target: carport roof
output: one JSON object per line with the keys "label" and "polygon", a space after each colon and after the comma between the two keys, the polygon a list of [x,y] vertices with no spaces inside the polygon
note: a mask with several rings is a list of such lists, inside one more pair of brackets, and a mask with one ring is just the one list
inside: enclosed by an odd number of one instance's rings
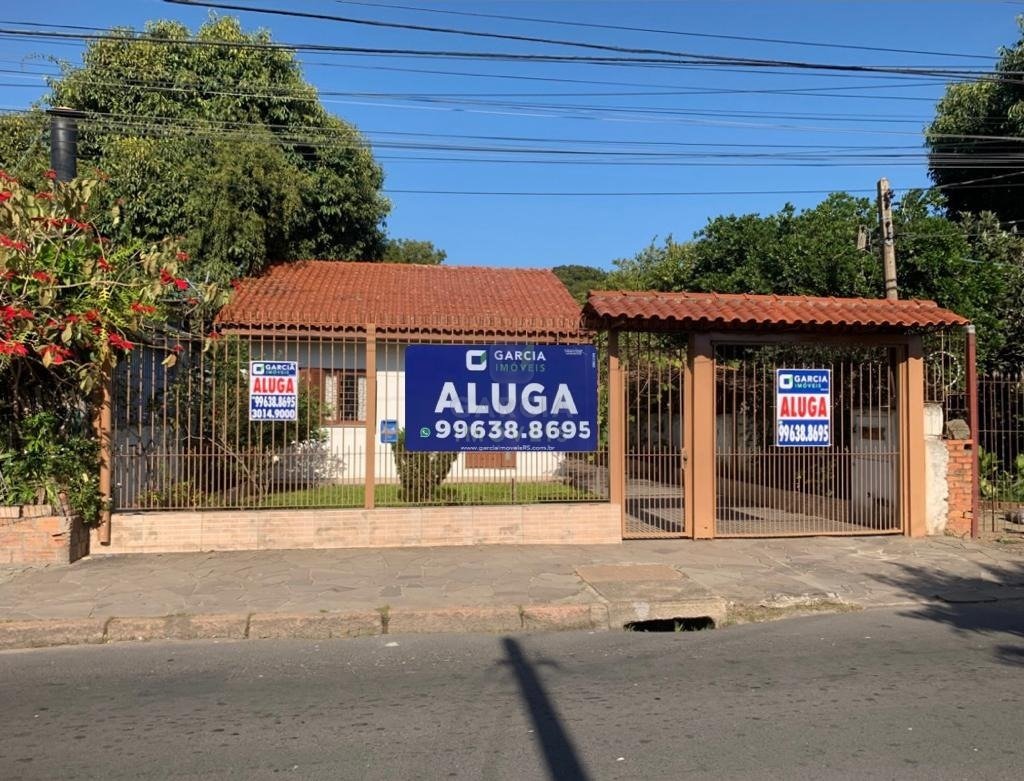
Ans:
{"label": "carport roof", "polygon": [[621,327],[642,330],[676,329],[709,331],[750,330],[794,331],[824,330],[833,331],[907,331],[967,325],[966,319],[930,301],[762,295],[640,291],[590,291],[584,310],[584,323],[591,328]]}

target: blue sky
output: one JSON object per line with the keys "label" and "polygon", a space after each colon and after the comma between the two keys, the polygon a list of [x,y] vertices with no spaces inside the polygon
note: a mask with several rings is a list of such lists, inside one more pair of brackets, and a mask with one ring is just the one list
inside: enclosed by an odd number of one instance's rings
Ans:
{"label": "blue sky", "polygon": [[[942,79],[888,75],[609,65],[412,59],[407,57],[302,53],[306,79],[322,91],[388,94],[323,96],[327,109],[358,126],[376,146],[394,208],[387,222],[390,235],[430,240],[448,252],[450,264],[548,267],[572,262],[609,268],[614,259],[633,255],[655,237],[687,238],[715,214],[775,211],[788,201],[805,208],[824,196],[800,191],[873,190],[877,178],[886,175],[897,189],[928,184],[920,135],[943,91]],[[234,0],[236,4],[501,33],[706,54],[825,63],[979,68],[995,60],[706,38],[428,13],[424,9],[508,15],[590,24],[988,56],[1017,39],[1016,14],[1024,12],[1024,3],[995,0],[903,0],[844,2],[825,0],[747,0],[635,2],[461,2],[384,0],[413,10],[320,0]],[[247,28],[268,27],[278,41],[353,46],[581,55],[582,49],[234,12]],[[6,4],[1,27],[12,21],[139,27],[149,18],[175,18],[197,28],[210,11],[149,0],[50,0],[44,4]],[[34,55],[53,55],[77,61],[81,46],[7,39],[1,41],[3,68],[17,70]],[[7,75],[0,90],[0,107],[24,108],[46,91],[37,76]],[[521,193],[593,193],[589,195],[480,195],[411,193],[407,190]],[[615,157],[591,155],[569,158],[550,155],[551,149],[618,153]],[[779,161],[778,153],[813,153],[816,159]],[[380,142],[408,141],[414,149],[381,148]],[[706,192],[774,191],[770,194],[710,195]],[[868,153],[872,159],[843,162],[839,156]],[[907,152],[911,157],[879,160],[877,154]],[[650,192],[696,193],[700,195],[623,195]],[[466,151],[465,147],[496,147],[495,151]]]}

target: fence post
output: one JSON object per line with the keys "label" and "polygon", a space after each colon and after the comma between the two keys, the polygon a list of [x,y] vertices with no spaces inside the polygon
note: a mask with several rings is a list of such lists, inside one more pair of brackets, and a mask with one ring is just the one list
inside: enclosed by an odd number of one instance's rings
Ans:
{"label": "fence post", "polygon": [[608,334],[608,380],[609,384],[608,397],[608,432],[609,498],[611,504],[618,504],[620,509],[622,532],[625,537],[626,508],[625,503],[625,404],[623,379],[619,351],[619,335],[617,330],[611,329]]}
{"label": "fence post", "polygon": [[970,532],[972,538],[979,537],[980,511],[980,477],[979,428],[979,409],[976,349],[976,333],[974,325],[967,325],[966,330],[966,388],[972,459],[971,517]]}
{"label": "fence post", "polygon": [[95,396],[95,405],[93,417],[93,425],[98,443],[99,477],[99,490],[101,505],[98,533],[98,542],[103,545],[109,545],[111,541],[112,481],[112,376],[111,362],[109,358],[104,362]]}
{"label": "fence post", "polygon": [[377,417],[377,389],[376,333],[375,324],[368,324],[366,328],[365,341],[365,428],[364,509],[371,509],[375,507],[376,431],[378,426]]}

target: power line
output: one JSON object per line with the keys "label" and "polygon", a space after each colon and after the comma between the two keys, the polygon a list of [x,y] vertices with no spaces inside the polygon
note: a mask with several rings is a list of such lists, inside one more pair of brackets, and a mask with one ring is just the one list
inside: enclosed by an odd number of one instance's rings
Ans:
{"label": "power line", "polygon": [[581,28],[608,30],[619,32],[639,32],[684,37],[778,44],[808,47],[935,56],[991,60],[997,59],[990,55],[985,55],[924,50],[892,48],[849,44],[817,42],[750,36],[702,33],[697,32],[571,21],[554,19],[438,9],[378,2],[356,2],[348,0],[335,0],[338,4],[376,8],[384,8],[455,16],[536,23]]}
{"label": "power line", "polygon": [[328,21],[379,28],[438,33],[470,37],[545,44],[621,54],[669,57],[714,64],[755,65],[761,67],[782,67],[821,70],[837,70],[861,72],[903,72],[919,68],[902,68],[894,70],[887,66],[865,65],[846,65],[785,60],[701,54],[690,52],[643,47],[633,47],[514,34],[478,31],[366,19],[321,13],[252,6],[206,0],[164,0],[166,3],[254,13],[320,21]]}
{"label": "power line", "polygon": [[[212,40],[188,38],[172,39],[116,34],[98,34],[85,32],[63,33],[52,30],[18,30],[0,27],[0,36],[31,37],[62,40],[73,39],[86,41],[101,40],[140,44],[206,47],[226,47],[246,49],[271,49],[291,52],[308,51],[385,56],[402,56],[455,59],[472,59],[502,62],[568,63],[599,65],[688,66],[724,66],[732,70],[737,66],[755,65],[759,68],[788,69],[802,71],[827,70],[832,75],[841,73],[861,75],[866,73],[906,77],[921,77],[926,76],[968,80],[978,78],[1010,81],[1004,77],[1024,75],[1017,71],[1000,71],[1000,77],[992,77],[988,70],[960,68],[938,68],[931,66],[888,66],[817,63],[795,63],[778,60],[753,60],[741,58],[720,58],[697,55],[687,57],[591,56],[512,53],[448,50],[426,50],[389,47],[355,47],[323,44]],[[27,25],[32,23],[12,22]]]}

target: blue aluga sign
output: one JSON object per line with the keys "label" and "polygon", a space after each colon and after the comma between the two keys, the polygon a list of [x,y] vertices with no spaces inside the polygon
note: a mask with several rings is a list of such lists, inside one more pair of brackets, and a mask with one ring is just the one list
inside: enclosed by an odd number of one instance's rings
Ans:
{"label": "blue aluga sign", "polygon": [[776,369],[776,446],[781,447],[831,447],[831,369]]}
{"label": "blue aluga sign", "polygon": [[597,357],[593,345],[557,346],[506,345],[412,345],[407,348],[405,363],[405,444],[409,451],[594,451],[597,444]]}

